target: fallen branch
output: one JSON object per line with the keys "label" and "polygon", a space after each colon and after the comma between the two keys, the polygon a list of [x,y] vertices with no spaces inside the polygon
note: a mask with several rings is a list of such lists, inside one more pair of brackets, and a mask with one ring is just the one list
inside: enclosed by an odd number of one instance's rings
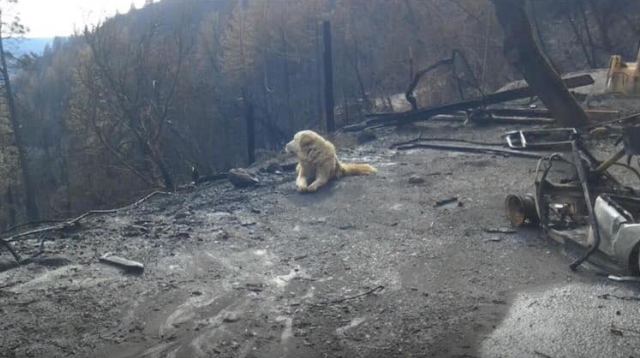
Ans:
{"label": "fallen branch", "polygon": [[620,332],[620,333],[625,332],[636,333],[634,334],[640,335],[640,330],[633,329],[627,328],[618,327],[612,324],[610,328],[610,329],[613,333],[614,330]]}
{"label": "fallen branch", "polygon": [[628,301],[640,301],[640,297],[626,296],[619,296],[608,294],[603,294],[596,297],[603,299],[612,299],[610,298]]}
{"label": "fallen branch", "polygon": [[22,260],[20,256],[15,250],[12,246],[11,243],[2,239],[0,239],[0,245],[4,246],[7,250],[11,253],[18,264],[21,264]]}
{"label": "fallen branch", "polygon": [[412,107],[412,112],[418,109],[417,105],[417,101],[414,95],[414,91],[423,76],[431,71],[436,69],[442,66],[449,66],[453,65],[454,61],[455,51],[452,57],[441,60],[430,66],[416,73],[410,85],[405,93],[405,97]]}
{"label": "fallen branch", "polygon": [[220,173],[222,174],[207,175],[207,176],[200,177],[194,182],[196,185],[201,184],[206,182],[210,182],[220,180],[227,179],[229,174],[225,173]]}
{"label": "fallen branch", "polygon": [[[496,104],[530,97],[535,94],[533,89],[529,86],[499,92],[479,98],[426,108],[421,110],[398,113],[377,114],[364,122],[343,128],[344,131],[357,131],[366,128],[376,126],[383,127],[409,123],[423,120],[427,120],[436,115],[441,114],[445,114],[457,111],[481,107],[492,104]],[[593,84],[594,80],[589,74],[564,79],[564,85],[568,88],[574,88]]]}
{"label": "fallen branch", "polygon": [[65,222],[65,220],[42,220],[38,221],[35,221],[19,224],[9,228],[0,234],[2,236],[4,236],[9,233],[17,230],[18,229],[29,226],[35,226],[44,224],[57,223]]}
{"label": "fallen branch", "polygon": [[352,300],[372,294],[378,291],[382,291],[385,287],[381,285],[378,286],[366,292],[353,296],[351,296],[339,299],[330,300],[329,303],[341,303],[347,301]]}
{"label": "fallen branch", "polygon": [[307,258],[310,256],[317,256],[322,255],[329,252],[328,250],[324,250],[326,251],[316,252],[318,253],[306,254],[300,255],[292,258],[293,261],[299,261]]}
{"label": "fallen branch", "polygon": [[458,152],[475,153],[495,155],[503,155],[533,159],[540,159],[544,157],[538,154],[506,149],[465,146],[458,146],[442,144],[429,144],[415,143],[417,144],[406,145],[397,147],[396,150],[404,151],[414,149],[428,149],[448,151]]}
{"label": "fallen branch", "polygon": [[157,195],[171,195],[171,193],[159,191],[155,191],[131,204],[120,208],[104,210],[91,210],[71,220],[63,222],[61,224],[28,231],[14,235],[8,238],[7,242],[13,242],[21,238],[46,232],[65,230],[78,224],[81,220],[93,215],[106,214],[114,213],[135,207],[149,199]]}

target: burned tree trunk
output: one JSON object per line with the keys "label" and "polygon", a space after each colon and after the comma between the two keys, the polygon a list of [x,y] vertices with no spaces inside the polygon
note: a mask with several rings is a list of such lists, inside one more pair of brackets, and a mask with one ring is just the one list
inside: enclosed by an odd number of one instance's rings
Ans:
{"label": "burned tree trunk", "polygon": [[[29,167],[26,145],[24,141],[22,125],[18,117],[18,113],[9,75],[9,71],[5,54],[3,39],[0,36],[0,75],[2,76],[3,88],[3,96],[5,97],[10,123],[13,131],[19,159],[22,176],[22,180],[25,192],[26,209],[27,221],[35,221],[39,220],[39,213],[35,193],[35,185],[32,179]],[[0,33],[2,30],[2,21],[0,18]]]}
{"label": "burned tree trunk", "polygon": [[286,104],[286,110],[288,126],[288,131],[291,133],[295,132],[295,125],[294,118],[291,101],[291,83],[289,65],[289,59],[287,39],[283,28],[280,29],[281,38],[283,46],[283,81],[285,94]]}
{"label": "burned tree trunk", "polygon": [[247,100],[246,94],[245,92],[244,97],[246,116],[246,125],[247,147],[247,157],[248,165],[252,164],[256,161],[255,154],[255,112],[253,104]]}
{"label": "burned tree trunk", "polygon": [[561,125],[569,127],[580,127],[587,124],[587,117],[585,113],[564,85],[561,79],[538,49],[533,37],[531,27],[524,9],[524,2],[510,0],[492,1],[498,19],[504,31],[504,52],[508,61],[520,71],[524,78],[548,109]]}
{"label": "burned tree trunk", "polygon": [[320,85],[323,81],[322,72],[322,53],[320,37],[320,26],[319,22],[316,22],[315,44],[316,54],[316,64],[315,68],[316,72],[316,97],[317,115],[319,120],[324,116],[322,98],[322,92],[323,90]]}
{"label": "burned tree trunk", "polygon": [[332,41],[331,34],[331,23],[328,21],[323,21],[323,28],[324,52],[324,66],[325,110],[325,128],[327,132],[335,132],[334,107],[333,75]]}

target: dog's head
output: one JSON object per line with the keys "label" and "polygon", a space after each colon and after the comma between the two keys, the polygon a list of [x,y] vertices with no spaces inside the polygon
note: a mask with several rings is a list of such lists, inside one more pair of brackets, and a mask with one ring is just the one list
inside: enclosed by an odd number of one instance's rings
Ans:
{"label": "dog's head", "polygon": [[307,147],[312,144],[314,140],[318,135],[312,131],[307,130],[298,132],[294,135],[293,140],[286,144],[285,149],[285,153],[291,153],[298,154],[302,152]]}

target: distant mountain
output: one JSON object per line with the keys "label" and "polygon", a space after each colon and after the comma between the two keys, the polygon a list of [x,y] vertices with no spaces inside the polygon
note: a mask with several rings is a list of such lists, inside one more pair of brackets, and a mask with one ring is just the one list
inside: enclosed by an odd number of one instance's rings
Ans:
{"label": "distant mountain", "polygon": [[15,57],[19,57],[26,54],[34,53],[41,56],[44,50],[47,45],[52,45],[54,38],[17,38],[15,39],[8,39],[5,46],[6,50],[12,53]]}

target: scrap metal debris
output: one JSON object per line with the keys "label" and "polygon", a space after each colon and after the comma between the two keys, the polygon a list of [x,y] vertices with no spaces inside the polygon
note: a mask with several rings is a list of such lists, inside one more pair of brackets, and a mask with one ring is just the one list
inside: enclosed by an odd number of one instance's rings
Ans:
{"label": "scrap metal debris", "polygon": [[526,222],[537,225],[539,223],[535,199],[532,195],[528,194],[524,196],[512,195],[508,195],[505,200],[505,210],[509,221],[514,227],[518,227],[522,225]]}
{"label": "scrap metal debris", "polygon": [[513,149],[549,150],[561,150],[567,148],[571,148],[572,138],[577,132],[575,128],[558,128],[554,129],[536,130],[522,131],[512,131],[507,133],[503,136],[506,140],[509,147]]}
{"label": "scrap metal debris", "polygon": [[[629,143],[638,143],[640,132],[626,127],[623,135],[625,147],[606,161],[600,162],[587,149],[578,133],[573,133],[571,140],[571,161],[557,153],[540,160],[536,172],[535,186],[537,194],[523,196],[511,195],[507,196],[505,206],[508,219],[515,227],[527,222],[538,223],[546,234],[562,244],[571,244],[583,248],[583,255],[571,264],[569,268],[574,269],[595,254],[594,261],[606,268],[618,268],[636,277],[640,272],[638,251],[640,247],[640,198],[636,190],[623,184],[607,170],[615,165],[624,167],[640,177],[636,168],[617,162],[625,155],[640,155],[640,149]],[[568,176],[560,181],[549,179],[552,168]]]}
{"label": "scrap metal debris", "polygon": [[539,154],[520,151],[508,149],[504,149],[485,146],[475,146],[469,145],[461,146],[445,144],[419,143],[409,144],[395,147],[396,150],[403,151],[417,149],[427,149],[447,151],[456,152],[473,153],[493,155],[511,156],[532,159],[541,159],[543,156]]}
{"label": "scrap metal debris", "polygon": [[327,302],[323,303],[315,304],[318,305],[335,304],[357,299],[366,296],[376,293],[385,289],[385,286],[381,285],[379,285],[363,293],[338,299],[328,300]]}
{"label": "scrap metal debris", "polygon": [[622,276],[610,275],[606,277],[610,280],[620,282],[640,282],[640,277],[636,276]]}

